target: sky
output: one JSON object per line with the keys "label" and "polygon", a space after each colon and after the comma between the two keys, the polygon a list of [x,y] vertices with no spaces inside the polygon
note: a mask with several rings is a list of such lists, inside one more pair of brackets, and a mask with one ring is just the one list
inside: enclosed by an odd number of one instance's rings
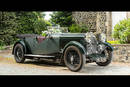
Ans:
{"label": "sky", "polygon": [[43,19],[48,20],[51,18],[50,14],[54,13],[49,11],[48,12],[44,12],[45,14],[45,18]]}

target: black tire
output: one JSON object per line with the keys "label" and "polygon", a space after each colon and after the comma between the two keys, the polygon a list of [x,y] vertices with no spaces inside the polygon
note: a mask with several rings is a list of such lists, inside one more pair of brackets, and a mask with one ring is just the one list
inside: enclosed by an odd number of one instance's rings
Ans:
{"label": "black tire", "polygon": [[24,63],[25,60],[23,47],[21,44],[16,44],[16,46],[14,48],[14,57],[16,62],[19,63]]}
{"label": "black tire", "polygon": [[[97,65],[102,66],[106,66],[110,64],[112,60],[112,51],[106,49],[105,51],[106,51],[108,55],[106,61],[104,62],[96,62]],[[106,54],[105,53],[105,55],[106,55]]]}
{"label": "black tire", "polygon": [[64,61],[65,65],[69,68],[68,69],[74,72],[80,71],[85,65],[86,61],[85,55],[83,55],[77,47],[73,46],[70,46],[65,50],[64,55]]}

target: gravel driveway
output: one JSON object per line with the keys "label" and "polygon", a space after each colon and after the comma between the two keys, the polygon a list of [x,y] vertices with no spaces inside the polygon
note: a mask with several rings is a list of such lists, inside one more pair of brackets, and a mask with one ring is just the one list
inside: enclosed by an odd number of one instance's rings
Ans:
{"label": "gravel driveway", "polygon": [[16,63],[14,59],[13,55],[11,55],[11,51],[10,50],[8,51],[4,51],[0,52],[0,75],[130,75],[130,63],[121,63],[113,62],[108,66],[104,67],[98,66],[94,63],[92,63],[86,64],[86,66],[82,71],[78,72],[71,72],[67,67],[61,66],[55,63],[49,62],[44,60],[44,61],[28,60],[26,60],[26,62],[22,64]]}

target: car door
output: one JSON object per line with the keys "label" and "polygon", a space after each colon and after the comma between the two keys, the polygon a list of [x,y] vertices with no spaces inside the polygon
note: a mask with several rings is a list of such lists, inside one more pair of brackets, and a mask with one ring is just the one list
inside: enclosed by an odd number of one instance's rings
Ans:
{"label": "car door", "polygon": [[43,37],[41,36],[39,37],[35,37],[31,38],[33,37],[29,38],[26,38],[26,40],[29,45],[32,52],[32,54],[50,54],[55,53],[59,51],[59,38],[57,37],[53,37],[51,38],[47,37],[42,40]]}

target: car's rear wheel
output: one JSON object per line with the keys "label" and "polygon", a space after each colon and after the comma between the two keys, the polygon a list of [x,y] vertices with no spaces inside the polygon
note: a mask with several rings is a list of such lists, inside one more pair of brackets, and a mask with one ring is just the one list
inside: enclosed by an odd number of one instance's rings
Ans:
{"label": "car's rear wheel", "polygon": [[111,51],[107,49],[105,50],[103,51],[105,52],[103,52],[106,57],[106,61],[102,62],[96,62],[97,65],[102,66],[106,66],[110,64],[112,60],[112,51]]}
{"label": "car's rear wheel", "polygon": [[69,69],[70,70],[76,72],[80,70],[85,66],[86,60],[85,55],[83,55],[77,47],[73,46],[69,46],[65,51],[64,56],[64,60],[65,64]]}
{"label": "car's rear wheel", "polygon": [[23,47],[21,44],[16,44],[16,46],[14,48],[14,57],[16,62],[19,63],[23,63],[25,60]]}

